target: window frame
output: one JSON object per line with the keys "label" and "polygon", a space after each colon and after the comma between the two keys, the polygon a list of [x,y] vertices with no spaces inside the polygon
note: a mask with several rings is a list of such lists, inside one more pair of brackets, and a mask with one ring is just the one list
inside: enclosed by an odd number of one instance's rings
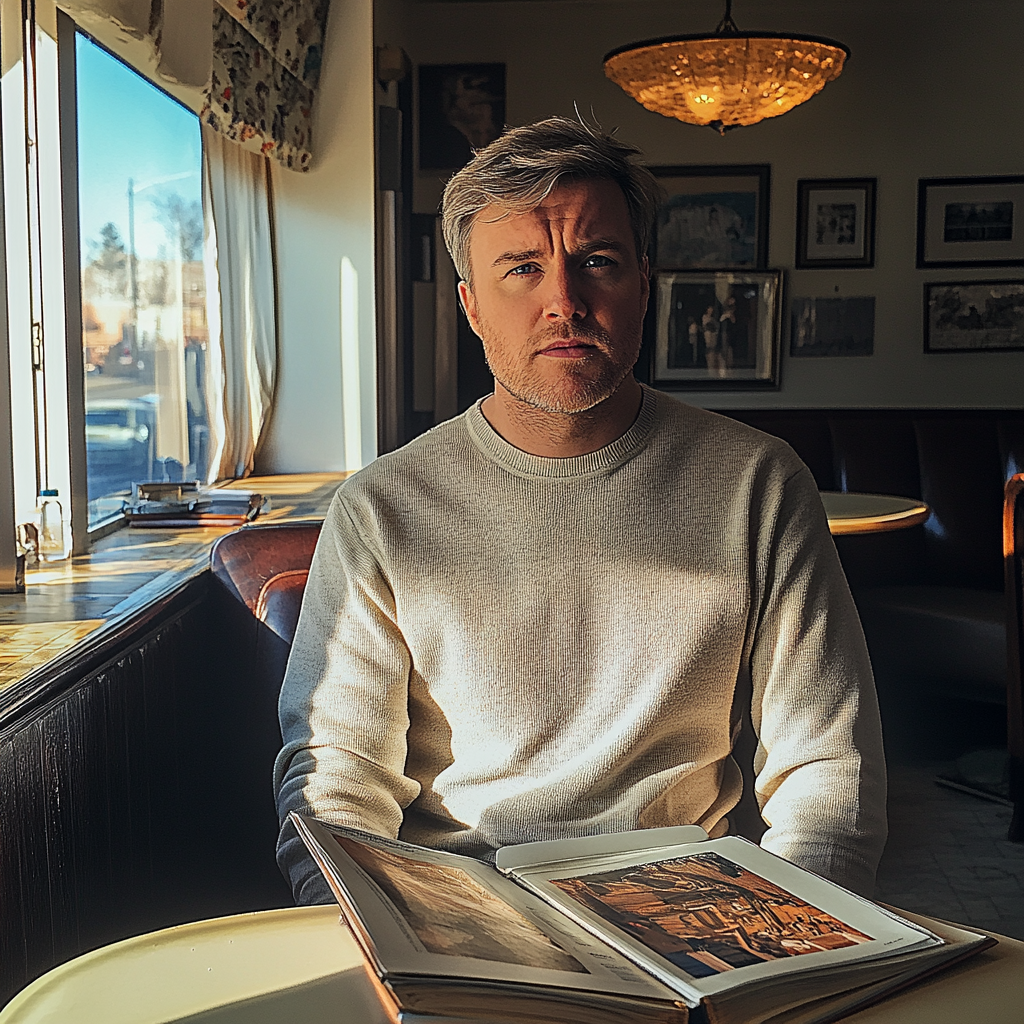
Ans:
{"label": "window frame", "polygon": [[[3,258],[0,262],[0,372],[0,496],[4,496],[0,501],[0,593],[17,593],[24,589],[23,579],[19,578],[17,553],[11,396],[7,274],[7,261]],[[2,113],[0,108],[0,244],[6,244],[6,221],[4,197],[4,179]]]}
{"label": "window frame", "polygon": [[31,521],[41,487],[58,487],[67,513],[72,502],[68,437],[66,343],[56,335],[65,330],[63,223],[63,184],[60,172],[60,139],[56,23],[44,28],[32,8],[5,6],[4,17],[10,64],[0,84],[0,118],[3,195],[4,295],[4,365],[0,376],[3,464],[10,460],[12,473],[0,472],[14,508],[8,509],[5,493],[0,518],[4,551],[13,543],[17,570],[15,527]]}
{"label": "window frame", "polygon": [[124,524],[123,515],[90,531],[87,458],[85,426],[85,375],[82,339],[82,298],[79,190],[77,74],[76,35],[81,30],[69,15],[57,9],[58,106],[61,164],[60,169],[63,221],[66,368],[68,395],[68,425],[71,486],[71,526],[74,555],[89,551],[91,541]]}

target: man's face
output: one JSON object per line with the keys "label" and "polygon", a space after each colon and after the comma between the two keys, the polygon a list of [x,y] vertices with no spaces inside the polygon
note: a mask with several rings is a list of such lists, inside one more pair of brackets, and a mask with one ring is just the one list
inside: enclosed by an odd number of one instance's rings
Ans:
{"label": "man's face", "polygon": [[460,294],[471,325],[481,339],[489,367],[499,385],[522,403],[546,412],[571,413],[587,411],[610,397],[629,376],[638,356],[649,289],[646,265],[638,262],[625,196],[612,180],[570,182],[555,189],[539,207],[525,214],[511,214],[497,206],[485,208],[475,219],[470,235],[469,254],[473,280],[472,288],[460,282]]}

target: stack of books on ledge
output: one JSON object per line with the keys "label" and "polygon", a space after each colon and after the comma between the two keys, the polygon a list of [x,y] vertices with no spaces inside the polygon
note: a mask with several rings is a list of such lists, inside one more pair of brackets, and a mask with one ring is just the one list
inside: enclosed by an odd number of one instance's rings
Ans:
{"label": "stack of books on ledge", "polygon": [[173,483],[134,483],[131,503],[124,508],[124,516],[132,527],[152,527],[227,526],[242,525],[252,521],[263,511],[269,509],[269,499],[259,493],[233,489],[201,487],[198,481]]}
{"label": "stack of books on ledge", "polygon": [[364,954],[368,974],[390,1018],[403,1024],[820,1024],[837,1019],[995,943],[992,938],[950,926],[922,927],[734,836],[709,841],[701,829],[688,826],[519,845],[498,850],[494,864],[393,841],[292,814],[293,821],[340,903],[343,917]]}

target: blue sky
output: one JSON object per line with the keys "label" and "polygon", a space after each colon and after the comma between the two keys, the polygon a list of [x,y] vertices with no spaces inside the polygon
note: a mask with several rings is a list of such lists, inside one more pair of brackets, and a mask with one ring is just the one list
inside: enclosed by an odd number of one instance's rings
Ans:
{"label": "blue sky", "polygon": [[135,180],[136,251],[140,257],[158,256],[158,247],[166,241],[163,229],[153,217],[152,197],[174,190],[187,200],[201,199],[200,157],[201,149],[198,116],[186,109],[80,34],[77,47],[80,212],[83,261],[89,257],[89,241],[98,238],[102,225],[113,220],[128,246],[128,179]]}

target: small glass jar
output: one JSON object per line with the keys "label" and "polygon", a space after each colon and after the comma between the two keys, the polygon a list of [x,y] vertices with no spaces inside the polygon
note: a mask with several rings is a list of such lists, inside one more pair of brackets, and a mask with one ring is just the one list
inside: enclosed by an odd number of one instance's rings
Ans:
{"label": "small glass jar", "polygon": [[38,507],[38,556],[42,561],[52,562],[66,559],[70,553],[69,532],[64,521],[63,508],[58,498],[58,491],[54,489],[45,489],[40,491]]}

